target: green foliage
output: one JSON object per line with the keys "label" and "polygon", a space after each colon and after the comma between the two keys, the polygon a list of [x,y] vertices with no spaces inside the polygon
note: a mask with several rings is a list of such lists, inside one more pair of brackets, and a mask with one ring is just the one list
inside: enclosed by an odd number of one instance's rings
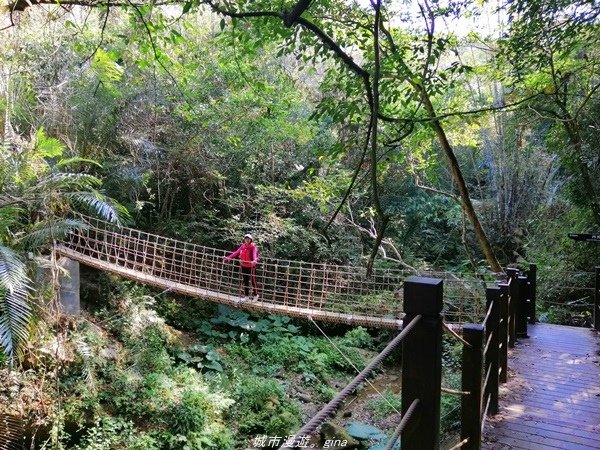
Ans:
{"label": "green foliage", "polygon": [[106,89],[114,96],[118,96],[120,92],[114,85],[118,83],[123,78],[124,70],[117,62],[119,55],[115,52],[109,53],[100,48],[95,53],[91,64],[91,68],[96,74],[100,83]]}
{"label": "green foliage", "polygon": [[234,439],[230,430],[225,429],[223,426],[216,425],[201,432],[192,432],[185,438],[182,450],[204,450],[208,449],[219,450],[229,450],[234,448]]}
{"label": "green foliage", "polygon": [[393,394],[390,390],[385,390],[382,394],[375,397],[367,403],[367,409],[371,410],[376,418],[381,419],[402,410],[401,409],[401,396],[397,394]]}
{"label": "green foliage", "polygon": [[454,338],[445,334],[443,337],[442,346],[443,367],[448,374],[452,374],[460,371],[462,364],[462,358],[463,344]]}
{"label": "green foliage", "polygon": [[178,358],[187,364],[202,370],[219,372],[223,372],[223,362],[221,357],[217,351],[210,346],[199,345],[195,345],[188,348],[184,351],[177,354]]}
{"label": "green foliage", "polygon": [[28,336],[28,328],[31,315],[31,308],[27,301],[27,296],[30,284],[24,264],[16,253],[8,247],[0,244],[0,344],[5,355],[12,359],[20,343],[25,343]]}
{"label": "green foliage", "polygon": [[[63,168],[74,162],[72,158],[68,161],[63,159],[66,148],[60,141],[47,135],[41,126],[31,138],[30,142],[19,142],[20,148],[10,152],[0,160],[0,185],[3,189],[0,195],[0,217],[7,220],[0,231],[0,344],[4,352],[12,357],[19,344],[26,340],[32,312],[27,300],[29,282],[25,273],[25,266],[18,257],[18,250],[38,250],[54,240],[62,238],[69,233],[87,227],[80,220],[66,219],[66,215],[76,209],[77,203],[83,203],[91,210],[111,221],[118,223],[118,218],[123,209],[97,190],[102,181],[95,176],[85,173],[62,172]],[[8,249],[7,243],[16,250]]]}
{"label": "green foliage", "polygon": [[440,427],[443,434],[457,429],[457,424],[460,424],[460,409],[461,405],[459,396],[453,395],[446,395],[442,394],[441,401],[441,412],[440,414],[441,418]]}
{"label": "green foliage", "polygon": [[[285,26],[278,20],[221,20],[198,14],[198,1],[183,3],[183,17],[173,21],[169,9],[147,4],[111,12],[104,28],[105,9],[65,20],[63,28],[20,26],[19,42],[8,42],[0,51],[0,66],[15,67],[0,106],[4,134],[0,156],[0,340],[6,352],[15,354],[18,343],[28,338],[27,277],[17,275],[23,249],[35,249],[86,224],[65,218],[71,210],[94,211],[115,222],[120,209],[100,187],[135,211],[138,227],[221,248],[233,247],[247,230],[256,233],[262,255],[309,261],[360,264],[371,250],[374,214],[369,207],[373,192],[366,183],[374,161],[360,160],[369,116],[363,81],[307,29]],[[390,4],[384,4],[390,34],[383,35],[379,102],[382,114],[399,120],[380,120],[376,173],[385,211],[392,217],[386,235],[399,252],[376,264],[392,268],[408,264],[457,269],[479,264],[477,253],[470,262],[463,249],[473,247],[472,231],[465,229],[459,203],[448,196],[431,195],[415,187],[416,181],[453,194],[456,188],[440,155],[419,88],[425,88],[453,143],[477,208],[487,219],[486,232],[508,262],[519,256],[557,270],[588,270],[598,262],[595,249],[568,241],[566,231],[595,230],[588,197],[582,188],[577,154],[598,186],[597,137],[597,71],[597,32],[587,16],[570,14],[573,3],[511,2],[516,8],[507,41],[473,39],[478,43],[509,45],[495,61],[512,65],[492,69],[467,40],[443,32],[431,41],[407,11],[400,19]],[[163,295],[151,298],[152,291],[124,283],[112,292],[111,304],[94,317],[108,340],[84,335],[89,354],[69,342],[76,361],[60,364],[65,417],[97,422],[79,445],[91,448],[232,449],[236,420],[241,434],[293,432],[301,415],[278,383],[258,376],[285,378],[302,384],[326,402],[334,393],[325,382],[332,377],[346,377],[355,371],[327,340],[303,332],[295,321],[277,316],[255,317],[239,311],[221,309],[216,318],[202,319],[214,310]],[[372,9],[342,1],[312,2],[304,16],[358,56],[354,59],[374,82]],[[358,368],[367,358],[355,349],[372,349],[381,337],[358,327],[333,340]],[[525,113],[459,114],[463,110],[515,102],[538,91],[547,93],[526,105]],[[460,364],[460,345],[444,339],[445,385],[457,388],[455,374]],[[473,3],[447,4],[430,4],[433,16],[445,22],[475,7]],[[588,295],[580,288],[567,293],[550,287],[541,300],[577,301]],[[358,183],[325,235],[324,230],[358,167]],[[561,306],[543,306],[540,312],[551,320],[570,321],[573,313]],[[453,426],[457,397],[443,395],[444,426]],[[388,292],[362,298],[366,309],[398,301]],[[232,402],[218,387],[233,385],[238,404],[229,419],[223,416]],[[275,8],[272,1],[227,3],[249,9]],[[571,140],[565,124],[575,124],[582,146]],[[573,121],[552,102],[562,94]],[[548,18],[564,20],[565,27],[547,26]],[[545,113],[535,125],[530,110],[551,112]],[[497,95],[498,82],[512,89]],[[540,269],[540,283],[553,279]],[[161,317],[186,334],[168,329]],[[8,139],[14,130],[22,130],[24,136]],[[481,305],[474,302],[472,313],[476,318]],[[577,287],[586,288],[586,281],[575,279]]]}
{"label": "green foliage", "polygon": [[135,357],[137,364],[143,372],[164,372],[169,370],[172,366],[173,362],[167,350],[166,341],[166,337],[160,328],[156,326],[149,326],[143,329],[141,336],[132,343],[138,351]]}
{"label": "green foliage", "polygon": [[[243,361],[257,374],[273,375],[282,369],[300,373],[306,381],[324,380],[337,371],[345,372],[354,370],[330,343],[324,339],[301,335],[300,330],[289,317],[272,315],[256,320],[251,319],[248,313],[219,306],[220,314],[208,322],[204,322],[198,331],[206,337],[216,343],[223,339],[239,341],[226,347],[228,366],[234,366],[237,358]],[[363,356],[347,348],[351,344],[362,343],[373,345],[366,330],[361,329],[349,334],[349,338],[339,341],[344,353],[349,356],[355,366],[364,366]],[[187,360],[189,355],[183,355]]]}
{"label": "green foliage", "polygon": [[541,307],[538,316],[540,321],[550,323],[562,325],[577,326],[592,327],[593,323],[593,310],[592,305],[575,305],[567,303],[563,305],[550,305]]}
{"label": "green foliage", "polygon": [[274,436],[287,435],[299,426],[301,415],[299,407],[287,398],[281,386],[276,381],[250,377],[243,380],[235,391],[235,397],[239,403],[234,415],[239,422],[239,431],[249,436],[262,433]]}
{"label": "green foliage", "polygon": [[95,422],[94,426],[87,429],[80,443],[73,448],[76,450],[109,450],[123,445],[127,446],[128,443],[133,441],[133,433],[132,424],[119,418],[108,417],[104,417]]}
{"label": "green foliage", "polygon": [[374,347],[373,339],[369,333],[365,328],[359,326],[352,329],[345,333],[344,337],[339,342],[346,346],[368,349],[373,349]]}
{"label": "green foliage", "polygon": [[287,316],[269,315],[267,317],[256,320],[251,319],[249,314],[243,311],[232,309],[221,305],[218,309],[219,314],[208,321],[202,321],[198,330],[202,334],[209,338],[221,338],[228,337],[232,339],[239,339],[240,342],[246,343],[253,339],[257,339],[263,341],[273,341],[283,337],[290,337],[296,335],[299,331],[298,327],[291,323],[291,319]]}
{"label": "green foliage", "polygon": [[190,390],[185,390],[180,401],[171,404],[163,411],[163,415],[167,428],[172,432],[176,434],[187,435],[192,432],[197,432],[203,429],[207,421],[207,410],[210,406],[208,401],[202,393]]}
{"label": "green foliage", "polygon": [[[458,395],[442,393],[441,398],[441,409],[440,416],[441,418],[440,425],[442,433],[446,433],[456,429],[458,423],[460,425],[461,403],[461,397]],[[456,390],[461,390],[461,379],[460,370],[457,366],[455,369],[452,365],[446,367],[446,359],[444,359],[444,366],[445,372],[443,376],[443,386]]]}

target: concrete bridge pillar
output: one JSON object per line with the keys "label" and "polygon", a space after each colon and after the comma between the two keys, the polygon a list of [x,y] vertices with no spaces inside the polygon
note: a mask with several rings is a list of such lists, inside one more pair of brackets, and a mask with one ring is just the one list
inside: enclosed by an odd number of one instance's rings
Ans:
{"label": "concrete bridge pillar", "polygon": [[76,316],[80,314],[81,309],[80,298],[80,273],[79,262],[66,257],[61,257],[58,261],[58,266],[62,269],[59,275],[59,285],[60,283],[59,298],[61,307],[64,314]]}

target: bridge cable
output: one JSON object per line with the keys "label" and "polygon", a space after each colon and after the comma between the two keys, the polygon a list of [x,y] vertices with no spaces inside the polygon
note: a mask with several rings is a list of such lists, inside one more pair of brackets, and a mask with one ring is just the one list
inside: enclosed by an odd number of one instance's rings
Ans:
{"label": "bridge cable", "polygon": [[420,403],[420,399],[415,399],[411,404],[404,415],[402,417],[400,422],[387,442],[385,450],[392,450],[396,442],[406,427],[406,426],[413,416],[414,413]]}
{"label": "bridge cable", "polygon": [[[423,318],[420,314],[414,317],[407,325],[403,327],[401,332],[389,342],[387,346],[341,391],[297,432],[294,436],[301,436],[310,434],[323,424],[328,417],[338,410],[341,404],[356,388],[361,383],[370,375],[377,365],[381,363],[397,345],[401,343],[405,336],[411,332],[419,321]],[[280,448],[293,448],[297,447],[298,442],[296,437],[286,443]]]}
{"label": "bridge cable", "polygon": [[470,438],[466,438],[462,440],[462,441],[455,445],[451,448],[448,450],[457,450],[463,446],[468,443]]}
{"label": "bridge cable", "polygon": [[[353,363],[331,339],[319,326],[312,318],[310,315],[309,319],[313,324],[323,335],[328,341],[340,354],[354,369],[358,373],[362,373]],[[364,379],[374,391],[397,413],[401,414],[401,412],[373,385],[369,379]]]}
{"label": "bridge cable", "polygon": [[445,330],[451,335],[463,343],[463,345],[467,346],[468,348],[472,348],[472,345],[469,343],[457,333],[444,321],[442,321],[442,325]]}

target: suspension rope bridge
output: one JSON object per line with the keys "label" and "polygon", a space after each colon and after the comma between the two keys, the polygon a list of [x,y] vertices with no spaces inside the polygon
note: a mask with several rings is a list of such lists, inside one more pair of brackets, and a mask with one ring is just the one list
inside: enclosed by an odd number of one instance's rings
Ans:
{"label": "suspension rope bridge", "polygon": [[[268,258],[262,258],[256,270],[260,293],[259,300],[246,300],[242,293],[238,262],[225,260],[228,251],[198,245],[130,228],[122,227],[91,217],[83,217],[88,225],[79,230],[69,233],[66,239],[55,244],[55,251],[59,254],[93,267],[166,290],[256,312],[265,312],[337,323],[396,329],[401,328],[402,306],[401,286],[406,277],[416,273],[395,269],[377,269],[367,278],[366,268]],[[482,314],[483,290],[479,289],[480,280],[465,281],[445,277],[448,285],[447,310],[459,320],[463,314]],[[463,305],[468,303],[471,311],[463,311]],[[461,301],[453,302],[452,295]],[[453,281],[458,289],[452,290]],[[436,272],[427,275],[440,276]]]}
{"label": "suspension rope bridge", "polygon": [[[439,405],[439,395],[443,392],[461,396],[461,441],[452,448],[479,448],[487,416],[498,412],[499,384],[507,380],[508,347],[513,346],[519,331],[526,336],[528,303],[535,288],[535,269],[532,280],[513,269],[507,282],[486,288],[486,281],[478,277],[464,278],[448,273],[377,269],[368,277],[364,268],[264,258],[257,269],[260,297],[255,301],[243,300],[238,264],[225,259],[226,251],[197,245],[129,228],[122,228],[101,220],[86,217],[87,226],[69,234],[65,240],[55,245],[55,252],[84,264],[167,290],[253,311],[268,312],[307,319],[391,329],[403,329],[378,356],[359,372],[355,378],[293,436],[282,448],[296,448],[296,436],[314,432],[334,413],[358,384],[368,378],[372,371],[395,346],[403,344],[402,395],[402,419],[385,447],[390,450],[400,435],[409,448],[437,448],[438,434],[431,438],[433,428],[439,434],[439,410],[432,413],[432,405]],[[443,328],[463,344],[462,385],[460,390],[445,389],[441,384],[441,333]],[[507,434],[495,433],[504,441],[529,443],[531,432],[536,442],[567,442],[571,449],[575,440],[545,427],[541,438],[537,428],[512,421]],[[412,289],[406,316],[402,310],[404,286],[423,285],[418,289]],[[597,448],[597,437],[589,432],[581,442],[581,448]],[[408,423],[414,421],[417,414],[420,429],[403,435]],[[547,404],[542,398],[531,400],[537,411]],[[595,295],[600,299],[600,275],[597,269]],[[593,408],[592,401],[580,408],[587,415]],[[415,274],[438,278],[434,279],[406,278]],[[579,416],[564,414],[566,421],[580,420]],[[443,311],[438,311],[439,297],[443,297]],[[536,371],[532,379],[539,383],[540,372]],[[462,330],[462,336],[453,331],[457,324]],[[587,389],[589,383],[587,378],[580,384]],[[429,374],[428,383],[424,382],[424,373]],[[429,290],[426,295],[422,290],[426,284]],[[545,378],[555,378],[549,371]],[[536,359],[540,350],[536,348]]]}

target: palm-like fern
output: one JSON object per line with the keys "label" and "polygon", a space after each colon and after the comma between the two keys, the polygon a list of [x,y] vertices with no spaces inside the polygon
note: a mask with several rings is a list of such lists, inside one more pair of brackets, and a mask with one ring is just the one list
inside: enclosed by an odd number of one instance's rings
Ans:
{"label": "palm-like fern", "polygon": [[[0,196],[0,293],[0,348],[12,358],[21,343],[27,339],[29,323],[32,311],[27,301],[27,296],[31,288],[24,263],[20,258],[17,250],[36,250],[65,236],[72,231],[85,229],[88,225],[79,219],[67,218],[71,213],[82,209],[87,213],[93,213],[107,220],[120,225],[119,216],[127,215],[127,211],[98,190],[102,183],[100,179],[90,174],[63,171],[71,165],[82,163],[99,165],[95,162],[78,158],[61,159],[65,148],[57,139],[49,138],[41,128],[35,135],[31,148],[25,148],[13,158],[0,158],[0,169],[9,169],[0,171],[0,182],[3,192]],[[12,250],[6,243],[12,244]],[[11,152],[3,152],[5,156]]]}
{"label": "palm-like fern", "polygon": [[27,301],[27,295],[30,288],[30,284],[25,265],[20,259],[17,253],[5,246],[0,245],[0,292],[2,296],[0,302],[0,344],[3,350],[10,358],[14,357],[14,352],[19,343],[27,340],[29,320],[31,315],[31,309]]}

